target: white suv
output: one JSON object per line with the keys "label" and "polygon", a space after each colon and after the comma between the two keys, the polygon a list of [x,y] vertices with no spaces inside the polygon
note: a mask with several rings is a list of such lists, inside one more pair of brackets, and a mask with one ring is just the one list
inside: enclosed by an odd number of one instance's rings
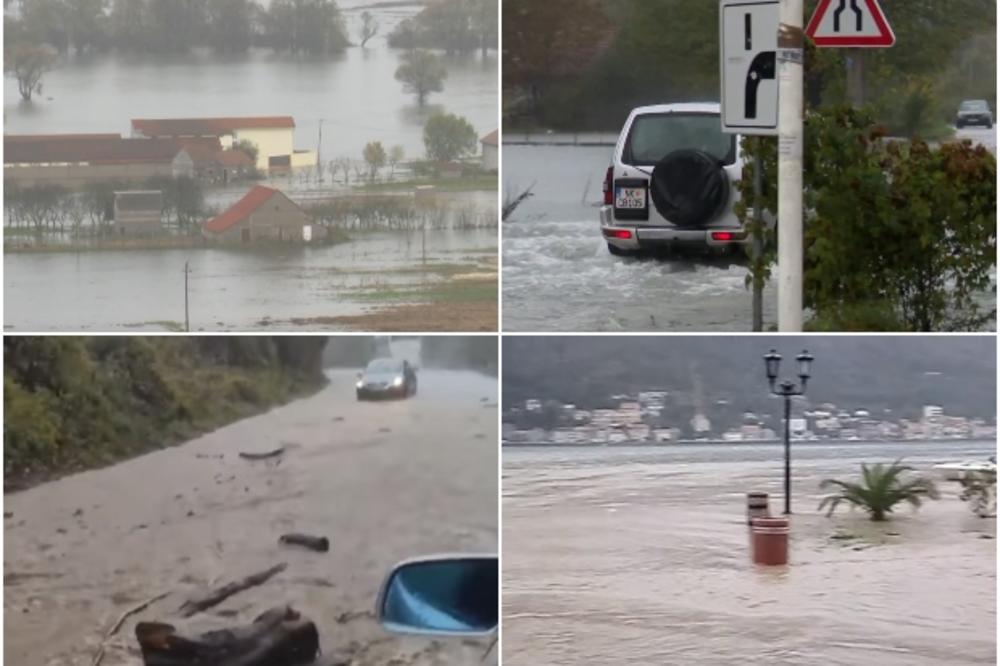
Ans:
{"label": "white suv", "polygon": [[748,242],[746,231],[732,209],[740,194],[734,184],[742,178],[742,162],[739,137],[721,132],[720,105],[716,103],[651,105],[634,109],[627,120],[616,145],[612,166],[608,168],[604,185],[604,201],[600,211],[602,232],[611,254],[624,255],[659,246],[686,246],[714,250],[740,248]]}

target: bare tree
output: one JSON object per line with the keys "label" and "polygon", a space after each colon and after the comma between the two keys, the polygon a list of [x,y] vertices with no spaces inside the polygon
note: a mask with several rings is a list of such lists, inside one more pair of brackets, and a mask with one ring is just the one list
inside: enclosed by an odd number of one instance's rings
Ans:
{"label": "bare tree", "polygon": [[395,167],[404,159],[405,155],[403,146],[399,145],[395,145],[390,148],[388,158],[388,162],[390,166],[390,181],[394,178]]}
{"label": "bare tree", "polygon": [[376,35],[380,27],[377,21],[369,11],[365,11],[361,14],[362,24],[360,35],[361,37],[361,47],[364,48],[369,40]]}
{"label": "bare tree", "polygon": [[352,161],[350,157],[345,156],[337,159],[337,163],[344,174],[344,182],[345,186],[349,185],[350,179],[350,170],[352,165]]}

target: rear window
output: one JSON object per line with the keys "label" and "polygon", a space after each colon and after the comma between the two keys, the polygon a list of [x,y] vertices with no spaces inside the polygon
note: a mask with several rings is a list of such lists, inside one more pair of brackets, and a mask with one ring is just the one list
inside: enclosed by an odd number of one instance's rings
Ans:
{"label": "rear window", "polygon": [[390,372],[394,371],[401,372],[403,368],[403,365],[401,361],[393,359],[377,359],[370,362],[367,368],[368,372]]}
{"label": "rear window", "polygon": [[961,110],[968,111],[979,111],[988,110],[989,106],[987,102],[979,100],[975,101],[967,101],[963,102],[961,106]]}
{"label": "rear window", "polygon": [[685,149],[701,150],[714,156],[726,165],[735,162],[736,142],[735,135],[722,133],[720,115],[707,113],[665,113],[638,116],[633,123],[622,154],[622,162],[632,165],[655,165],[672,152]]}

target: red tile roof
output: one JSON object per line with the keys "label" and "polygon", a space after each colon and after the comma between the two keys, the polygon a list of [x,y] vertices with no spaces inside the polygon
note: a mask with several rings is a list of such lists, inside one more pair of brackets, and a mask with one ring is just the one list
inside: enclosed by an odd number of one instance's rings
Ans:
{"label": "red tile roof", "polygon": [[95,133],[93,134],[44,134],[18,135],[4,134],[4,141],[14,143],[44,142],[56,140],[67,141],[102,141],[112,139],[121,139],[121,134],[111,133],[99,134]]}
{"label": "red tile roof", "polygon": [[239,129],[295,128],[294,119],[290,116],[269,116],[261,117],[193,118],[181,119],[133,119],[131,123],[132,129],[148,137],[167,136],[221,136]]}
{"label": "red tile roof", "polygon": [[495,130],[481,139],[481,143],[486,145],[497,146],[498,144],[498,130]]}
{"label": "red tile roof", "polygon": [[4,136],[4,163],[77,163],[106,164],[141,163],[168,163],[173,161],[183,144],[175,139],[132,139],[115,136],[82,138],[72,135],[68,138],[58,135],[31,138]]}
{"label": "red tile roof", "polygon": [[273,195],[281,193],[279,191],[265,186],[256,185],[240,200],[227,210],[211,220],[204,224],[204,228],[209,231],[220,233],[225,231],[248,217],[263,206]]}

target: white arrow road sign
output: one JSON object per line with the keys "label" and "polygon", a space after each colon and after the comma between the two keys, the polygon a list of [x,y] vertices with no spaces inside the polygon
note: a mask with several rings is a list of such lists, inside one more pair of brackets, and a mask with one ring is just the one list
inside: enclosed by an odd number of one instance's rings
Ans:
{"label": "white arrow road sign", "polygon": [[750,135],[778,135],[778,88],[776,58],[779,23],[779,0],[722,0],[720,7],[720,33],[722,100],[722,130],[727,133]]}

